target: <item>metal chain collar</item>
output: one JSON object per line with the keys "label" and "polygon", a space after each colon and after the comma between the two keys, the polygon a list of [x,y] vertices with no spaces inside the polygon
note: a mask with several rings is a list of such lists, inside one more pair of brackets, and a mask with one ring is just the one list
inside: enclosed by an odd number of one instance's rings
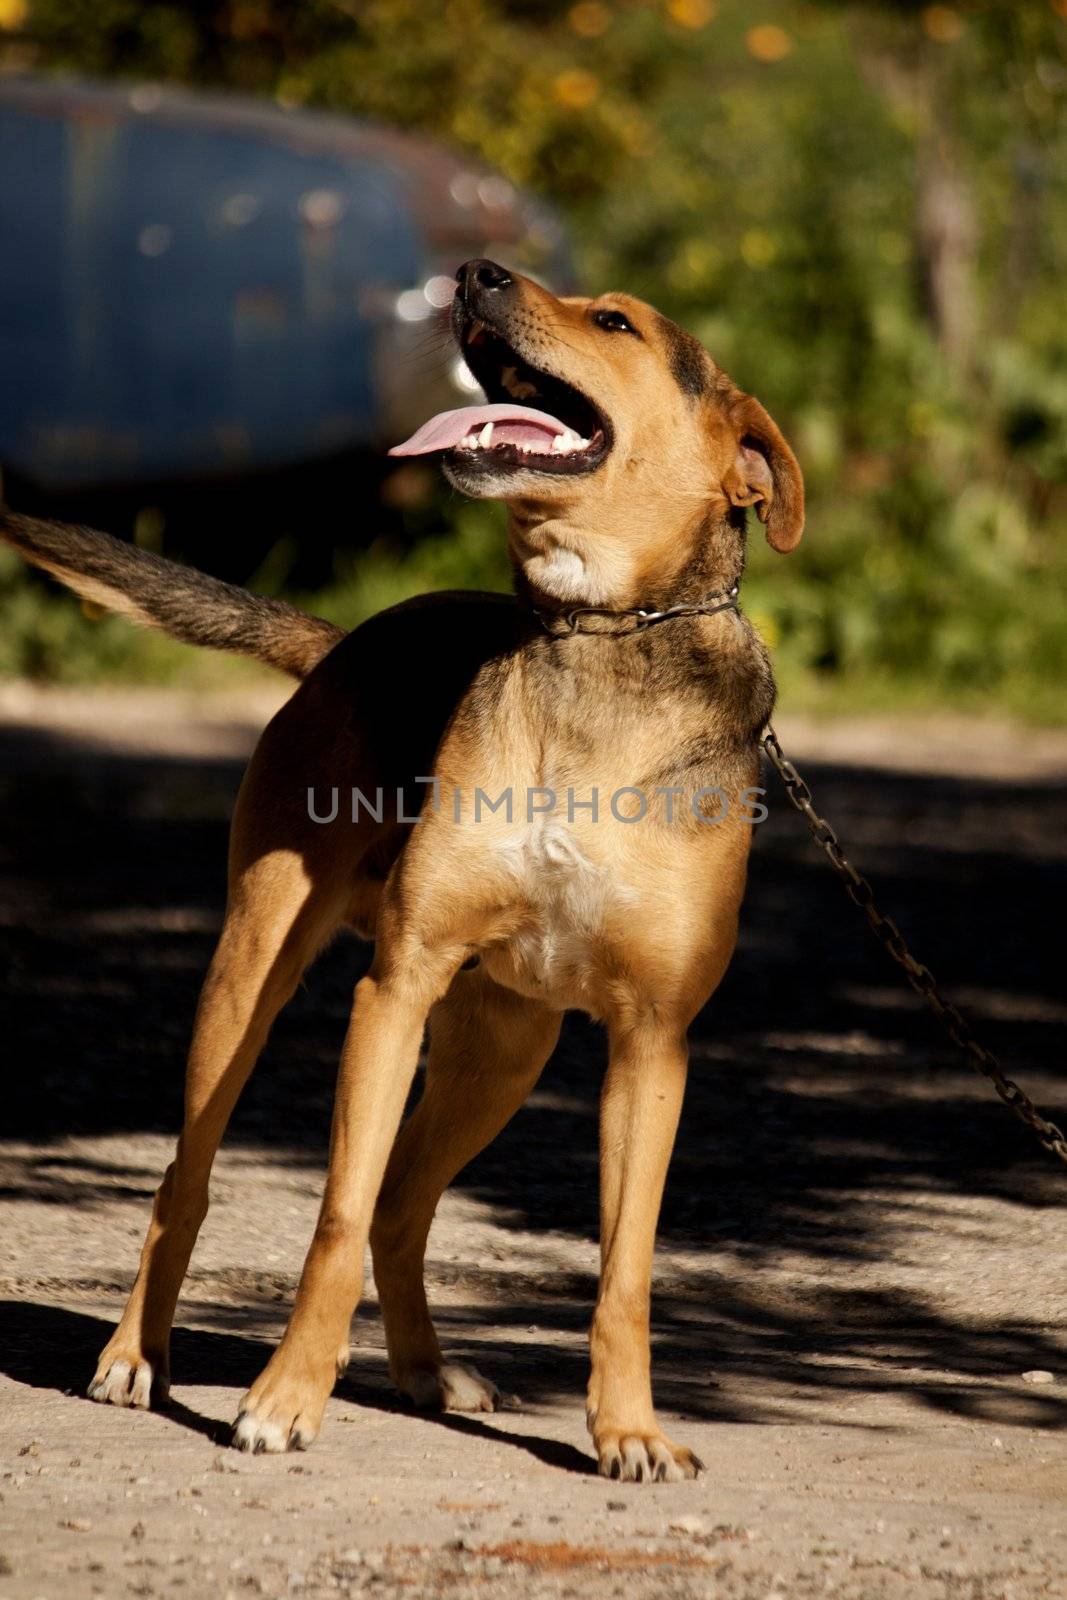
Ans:
{"label": "metal chain collar", "polygon": [[1067,1164],[1067,1137],[1056,1124],[1044,1118],[1028,1095],[1003,1071],[994,1055],[977,1041],[957,1007],[940,992],[931,971],[913,957],[897,924],[878,910],[870,883],[847,859],[833,827],[815,811],[811,790],[785,755],[772,727],[768,725],[760,742],[784,784],[791,803],[805,819],[815,844],[822,849],[855,904],[863,910],[871,929],[893,961],[901,968],[908,982],[938,1018],[948,1036],[963,1053],[973,1068],[991,1081],[998,1095],[1020,1120],[1030,1127],[1046,1150]]}
{"label": "metal chain collar", "polygon": [[580,633],[617,637],[641,632],[658,623],[676,618],[701,615],[710,616],[726,610],[736,610],[739,586],[736,582],[729,590],[716,592],[695,603],[683,603],[661,610],[634,608],[619,610],[591,606],[575,607],[561,613],[534,612],[546,631],[553,636],[566,638]]}

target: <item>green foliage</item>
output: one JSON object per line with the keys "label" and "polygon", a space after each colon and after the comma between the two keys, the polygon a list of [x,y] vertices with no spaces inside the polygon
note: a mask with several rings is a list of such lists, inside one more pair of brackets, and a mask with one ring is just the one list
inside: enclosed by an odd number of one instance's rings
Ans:
{"label": "green foliage", "polygon": [[451,589],[507,590],[510,586],[510,569],[505,550],[505,528],[503,507],[483,502],[454,504],[447,528],[408,547],[383,542],[341,560],[337,582],[326,591],[301,597],[300,604],[350,629],[377,611],[421,593]]}
{"label": "green foliage", "polygon": [[[809,481],[809,538],[789,565],[755,557],[747,594],[777,647],[788,693],[913,697],[919,686],[945,698],[1064,715],[1065,643],[1057,605],[1067,574],[1067,331],[1062,288],[1067,275],[1067,17],[1063,0],[961,0],[949,5],[812,0],[543,0],[302,0],[246,0],[188,5],[116,0],[33,0],[16,48],[39,65],[222,85],[382,119],[456,143],[557,203],[572,224],[584,284],[632,288],[693,329],[736,380],[759,394],[795,442]],[[494,520],[441,496],[446,537],[420,535],[413,550],[374,549],[352,559],[324,606],[348,621],[415,587],[507,583]],[[37,645],[37,671],[54,671],[61,625],[51,620]],[[95,629],[99,659],[113,660],[110,631]]]}
{"label": "green foliage", "polygon": [[70,593],[28,572],[24,562],[10,549],[0,546],[0,678],[23,677],[65,684],[91,684],[119,681],[155,684],[180,683],[194,687],[232,687],[263,677],[265,670],[241,658],[194,651],[161,634],[138,628],[116,617],[100,615],[94,608],[80,604]]}
{"label": "green foliage", "polygon": [[[0,677],[24,677],[69,684],[114,681],[232,685],[273,673],[243,659],[191,650],[159,633],[138,628],[75,600],[69,592],[31,572],[14,552],[0,545],[0,612],[5,622],[0,634]],[[474,502],[458,504],[440,531],[411,543],[379,541],[366,550],[340,556],[336,581],[327,589],[291,597],[304,608],[350,629],[382,609],[424,592],[457,588],[502,591],[510,587],[510,570],[505,551],[504,516],[500,506]],[[278,547],[249,585],[259,593],[275,593],[285,586],[278,578],[273,557],[278,554],[284,578],[286,552]]]}

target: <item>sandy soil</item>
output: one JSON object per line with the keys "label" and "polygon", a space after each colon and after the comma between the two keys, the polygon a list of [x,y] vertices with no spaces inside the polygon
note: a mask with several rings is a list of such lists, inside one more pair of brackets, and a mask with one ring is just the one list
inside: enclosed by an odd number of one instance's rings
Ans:
{"label": "sandy soil", "polygon": [[[271,697],[205,702],[174,694],[47,693],[12,684],[0,690],[0,904],[7,1068],[0,1180],[0,1600],[61,1596],[530,1595],[999,1600],[1067,1595],[1067,1367],[1062,1208],[1065,1178],[953,1054],[899,984],[781,802],[759,832],[742,943],[726,984],[695,1028],[692,1082],[661,1229],[654,1321],[657,1392],[669,1429],[708,1464],[696,1484],[620,1485],[596,1478],[583,1426],[584,1336],[595,1290],[597,1030],[575,1019],[529,1106],[444,1199],[431,1241],[429,1279],[445,1341],[517,1398],[490,1417],[415,1415],[391,1395],[372,1287],[354,1326],[353,1364],[308,1455],[249,1459],[226,1448],[227,1422],[283,1325],[317,1207],[334,1066],[353,981],[367,957],[353,940],[332,947],[282,1020],[231,1129],[174,1338],[174,1403],[159,1416],[97,1408],[79,1397],[130,1283],[150,1200],[177,1124],[183,1042],[221,908],[226,817],[245,753]],[[1062,910],[1067,879],[1067,736],[956,722],[819,726],[780,719],[780,733],[891,910],[994,1048],[1047,1107],[1063,1111]]]}

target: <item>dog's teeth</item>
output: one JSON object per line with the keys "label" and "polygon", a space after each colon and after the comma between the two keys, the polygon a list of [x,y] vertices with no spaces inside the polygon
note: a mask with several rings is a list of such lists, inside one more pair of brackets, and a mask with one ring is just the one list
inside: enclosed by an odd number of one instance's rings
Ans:
{"label": "dog's teeth", "polygon": [[552,449],[554,453],[569,454],[583,447],[583,442],[571,429],[567,429],[564,433],[555,437],[553,441]]}
{"label": "dog's teeth", "polygon": [[461,440],[461,448],[468,449],[473,449],[478,447],[478,440],[476,434],[470,433]]}
{"label": "dog's teeth", "polygon": [[484,426],[478,437],[478,442],[482,448],[490,448],[494,430],[494,425],[493,421],[488,421]]}

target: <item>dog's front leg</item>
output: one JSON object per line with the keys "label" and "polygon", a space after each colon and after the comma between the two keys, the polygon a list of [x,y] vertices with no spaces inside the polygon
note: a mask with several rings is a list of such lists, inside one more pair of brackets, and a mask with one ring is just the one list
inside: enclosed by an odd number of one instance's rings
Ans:
{"label": "dog's front leg", "polygon": [[318,1433],[327,1398],[348,1357],[349,1323],[362,1291],[365,1251],[374,1206],[418,1058],[425,1019],[431,1003],[445,989],[464,952],[460,949],[453,960],[431,960],[423,951],[383,970],[379,966],[357,985],[355,1004],[341,1060],[326,1186],[315,1233],[302,1274],[291,1319],[276,1351],[241,1403],[233,1440],[240,1449],[256,1452],[306,1448]]}
{"label": "dog's front leg", "polygon": [[609,1066],[602,1092],[600,1132],[601,1186],[601,1274],[597,1306],[591,1333],[591,1373],[588,1394],[588,1420],[602,1475],[615,1478],[674,1480],[694,1477],[702,1465],[692,1452],[671,1442],[660,1430],[654,1414],[651,1387],[649,1329],[652,1260],[658,1214],[681,1107],[687,1071],[687,1052],[683,1031],[652,1017],[612,1028]]}

